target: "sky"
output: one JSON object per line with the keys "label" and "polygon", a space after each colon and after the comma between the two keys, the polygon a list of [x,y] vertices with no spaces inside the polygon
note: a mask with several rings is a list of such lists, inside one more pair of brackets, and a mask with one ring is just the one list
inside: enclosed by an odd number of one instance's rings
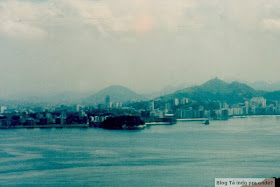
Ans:
{"label": "sky", "polygon": [[224,80],[263,81],[279,81],[280,59],[280,1],[274,0],[140,0],[0,0],[0,96],[6,96],[10,94],[43,93],[55,93],[67,91],[82,92],[96,91],[111,85],[120,85],[125,86],[139,93],[152,92],[159,90],[166,86],[184,83],[202,83],[216,76]]}

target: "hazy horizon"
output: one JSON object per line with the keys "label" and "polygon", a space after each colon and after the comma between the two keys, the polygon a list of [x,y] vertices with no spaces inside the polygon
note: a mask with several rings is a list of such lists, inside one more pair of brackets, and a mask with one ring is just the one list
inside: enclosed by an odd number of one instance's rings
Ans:
{"label": "hazy horizon", "polygon": [[92,91],[96,92],[111,85],[121,85],[129,88],[138,93],[150,93],[158,91],[170,85],[190,84],[200,84],[215,77],[228,81],[236,80],[242,82],[266,81],[273,82],[279,81],[278,74],[280,54],[278,50],[280,46],[280,1],[266,0],[247,1],[235,0],[226,1],[222,0],[209,1],[195,0],[168,0],[164,1],[154,0],[113,1],[103,0],[96,1],[90,0],[4,0],[0,1],[0,98],[14,94],[50,94],[66,92],[73,92],[86,93]]}
{"label": "hazy horizon", "polygon": [[[58,92],[46,93],[34,92],[12,93],[8,95],[0,97],[0,99],[9,100],[11,100],[32,99],[32,97],[38,97],[37,99],[48,97],[50,100],[52,97],[63,96],[68,97],[68,96],[76,98],[85,98],[89,96],[93,95],[104,89],[108,88],[112,86],[119,86],[127,88],[136,93],[140,95],[147,96],[147,98],[155,98],[159,96],[173,93],[182,89],[183,89],[194,86],[199,86],[207,82],[208,81],[216,79],[216,78],[225,82],[229,84],[236,81],[243,83],[251,87],[256,90],[273,91],[280,90],[280,81],[276,82],[272,82],[260,81],[250,82],[235,80],[230,80],[220,79],[219,77],[215,77],[201,83],[179,83],[171,85],[168,85],[160,89],[155,91],[139,92],[129,87],[127,87],[123,85],[110,85],[102,88],[98,90],[81,91],[77,90],[73,91],[66,90]],[[271,87],[267,87],[266,89],[266,86],[273,86]],[[263,83],[267,83],[264,86]],[[72,99],[74,98],[70,99],[68,100],[74,100]],[[275,85],[272,84],[277,84]]]}

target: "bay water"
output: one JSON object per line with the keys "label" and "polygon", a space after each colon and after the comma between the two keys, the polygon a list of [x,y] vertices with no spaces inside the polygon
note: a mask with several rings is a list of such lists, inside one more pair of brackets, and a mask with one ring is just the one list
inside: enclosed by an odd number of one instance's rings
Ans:
{"label": "bay water", "polygon": [[236,118],[223,121],[210,121],[210,125],[205,125],[200,122],[179,122],[173,125],[155,125],[142,130],[129,131],[97,129],[93,128],[81,129],[77,128],[49,129],[18,129],[0,130],[0,185],[4,186],[11,185],[24,185],[73,186],[214,186],[215,178],[263,178],[280,177],[280,117],[274,116],[263,117]]}

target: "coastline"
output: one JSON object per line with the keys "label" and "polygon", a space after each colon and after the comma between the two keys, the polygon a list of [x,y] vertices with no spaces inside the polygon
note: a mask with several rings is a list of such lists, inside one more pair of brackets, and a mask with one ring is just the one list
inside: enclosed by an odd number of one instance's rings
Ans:
{"label": "coastline", "polygon": [[63,124],[65,125],[57,124],[52,124],[50,125],[26,125],[10,126],[0,126],[0,129],[15,129],[28,128],[26,129],[31,128],[29,129],[34,128],[88,128],[90,127],[89,124],[68,124],[70,125]]}
{"label": "coastline", "polygon": [[[0,126],[0,130],[3,129],[21,129],[25,128],[27,129],[40,128],[44,129],[55,128],[99,128],[95,126],[88,124],[50,124],[48,125],[26,125],[8,126]],[[175,119],[179,122],[183,122],[202,121],[210,120],[212,121],[227,120],[233,118],[257,118],[276,117],[280,117],[280,115],[248,115],[246,116],[232,116],[227,119],[223,119],[203,118],[191,118],[179,119]],[[167,122],[159,122],[153,121],[155,122],[147,122],[144,124],[145,126],[156,125],[170,125],[173,123]]]}
{"label": "coastline", "polygon": [[231,118],[251,118],[249,117],[254,118],[269,117],[280,117],[280,115],[245,115],[243,116],[231,116]]}

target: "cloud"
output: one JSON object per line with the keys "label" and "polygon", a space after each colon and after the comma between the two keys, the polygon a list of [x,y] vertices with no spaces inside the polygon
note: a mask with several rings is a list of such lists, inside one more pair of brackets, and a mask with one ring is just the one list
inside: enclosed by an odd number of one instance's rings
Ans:
{"label": "cloud", "polygon": [[47,34],[45,31],[37,27],[35,27],[31,25],[23,23],[21,23],[21,20],[17,21],[13,21],[9,20],[8,21],[4,21],[1,23],[0,32],[1,32],[6,35],[12,37],[17,37],[36,38],[41,38],[46,36]]}
{"label": "cloud", "polygon": [[131,32],[137,34],[141,34],[149,32],[155,29],[177,29],[178,26],[183,25],[188,25],[196,29],[198,25],[197,21],[184,19],[184,10],[195,6],[194,0],[179,0],[175,2],[169,0],[165,1],[155,0],[124,0],[120,3],[106,0],[101,1],[81,0],[52,0],[39,2],[35,3],[31,1],[20,1],[12,0],[10,1],[4,1],[0,2],[0,32],[3,34],[14,37],[25,37],[30,38],[30,36],[37,37],[43,37],[47,35],[48,29],[53,24],[57,22],[68,22],[70,21],[74,23],[79,22],[85,25],[91,25],[97,28],[100,33],[104,36],[110,36],[114,32]]}
{"label": "cloud", "polygon": [[39,26],[40,19],[43,15],[45,11],[42,11],[44,7],[36,7],[39,5],[34,5],[33,3],[29,2],[23,2],[15,1],[11,0],[13,1],[4,1],[0,2],[0,33],[9,37],[22,38],[29,38],[27,39],[33,38],[33,39],[45,37],[47,34],[47,32]]}
{"label": "cloud", "polygon": [[[52,0],[35,2],[31,1],[25,1],[11,0],[9,1],[0,1],[0,33],[7,36],[21,38],[43,38],[59,24],[64,25],[63,27],[71,29],[76,26],[78,29],[89,29],[92,27],[96,28],[101,35],[106,37],[114,35],[116,33],[128,33],[140,35],[158,30],[166,30],[175,31],[179,29],[198,30],[205,28],[214,28],[218,26],[222,23],[227,27],[235,27],[240,29],[251,30],[256,29],[259,22],[266,30],[279,30],[279,18],[267,18],[270,14],[279,10],[280,4],[276,1],[263,1],[265,0],[242,2],[244,1],[218,1],[174,0],[122,0],[121,2],[106,0],[97,1],[87,0]],[[80,26],[86,26],[82,28],[78,28]]]}
{"label": "cloud", "polygon": [[[250,1],[236,0],[125,0],[118,1],[106,0],[45,0],[41,1],[29,0],[0,0],[0,50],[1,56],[0,83],[4,89],[9,89],[12,93],[14,89],[38,90],[42,87],[51,90],[77,89],[81,85],[88,85],[84,82],[89,82],[89,87],[102,88],[106,85],[115,84],[123,84],[132,88],[146,90],[188,80],[201,82],[218,75],[231,76],[239,76],[245,79],[278,79],[279,57],[279,37],[280,1],[272,0],[254,0]],[[264,68],[270,68],[270,73],[262,72]],[[8,76],[12,77],[6,82]],[[254,67],[255,71],[249,71]]]}
{"label": "cloud", "polygon": [[270,31],[272,31],[279,32],[280,30],[280,19],[265,19],[264,21],[263,19],[263,24],[264,28]]}

